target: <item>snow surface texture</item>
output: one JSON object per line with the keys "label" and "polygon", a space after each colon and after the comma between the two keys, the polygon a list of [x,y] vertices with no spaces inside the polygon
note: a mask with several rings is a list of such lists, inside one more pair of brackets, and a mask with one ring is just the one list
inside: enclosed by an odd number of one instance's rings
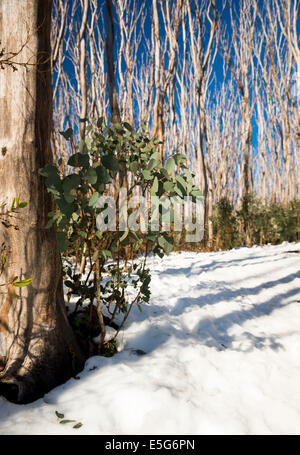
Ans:
{"label": "snow surface texture", "polygon": [[[149,264],[152,271],[152,296],[150,305],[144,307],[142,313],[135,308],[120,339],[121,351],[112,358],[94,357],[89,359],[79,379],[71,379],[31,405],[14,405],[0,397],[0,434],[145,434],[300,434],[300,254],[288,252],[300,249],[300,244],[286,244],[271,246],[235,249],[227,252],[173,254],[163,259],[151,258]],[[74,423],[60,424],[55,411],[62,413],[67,418],[83,424],[80,429],[72,429]]]}

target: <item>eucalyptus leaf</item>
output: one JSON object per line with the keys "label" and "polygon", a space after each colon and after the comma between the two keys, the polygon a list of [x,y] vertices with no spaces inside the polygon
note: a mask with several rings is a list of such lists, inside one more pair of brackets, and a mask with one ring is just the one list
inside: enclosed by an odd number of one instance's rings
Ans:
{"label": "eucalyptus leaf", "polygon": [[70,157],[68,161],[68,165],[74,167],[82,167],[86,168],[89,167],[89,158],[88,154],[80,153],[75,153]]}
{"label": "eucalyptus leaf", "polygon": [[79,143],[79,152],[83,154],[87,154],[88,153],[88,149],[85,141],[83,140],[82,139]]}
{"label": "eucalyptus leaf", "polygon": [[69,245],[69,241],[67,240],[66,235],[64,232],[57,232],[58,247],[58,251],[61,252],[66,250]]}
{"label": "eucalyptus leaf", "polygon": [[82,427],[83,424],[79,422],[79,423],[76,424],[72,427],[75,429],[80,429],[78,428]]}
{"label": "eucalyptus leaf", "polygon": [[71,189],[75,189],[80,185],[81,181],[80,176],[76,174],[73,174],[66,177],[65,177],[62,184],[64,192],[70,192]]}
{"label": "eucalyptus leaf", "polygon": [[157,191],[158,193],[159,184],[157,176],[155,176],[151,189],[151,191],[150,191],[152,195],[156,195]]}
{"label": "eucalyptus leaf", "polygon": [[85,180],[90,184],[94,184],[96,183],[98,178],[96,170],[94,168],[90,167],[86,172],[84,175]]}
{"label": "eucalyptus leaf", "polygon": [[92,196],[89,201],[89,206],[94,208],[100,196],[101,195],[97,192],[94,192]]}
{"label": "eucalyptus leaf", "polygon": [[158,237],[158,242],[159,246],[163,249],[166,254],[167,252],[167,254],[171,252],[173,248],[173,241],[172,237],[165,235]]}
{"label": "eucalyptus leaf", "polygon": [[139,168],[139,164],[138,161],[134,161],[130,163],[129,166],[129,170],[135,175],[137,172]]}
{"label": "eucalyptus leaf", "polygon": [[166,165],[166,169],[168,172],[168,173],[172,174],[174,172],[175,168],[175,161],[173,157],[172,157],[168,159]]}
{"label": "eucalyptus leaf", "polygon": [[59,133],[67,140],[68,140],[72,137],[73,133],[73,129],[71,128],[69,128],[65,131],[60,131]]}
{"label": "eucalyptus leaf", "polygon": [[117,171],[119,168],[119,164],[115,157],[112,155],[103,155],[101,159],[103,166],[108,169],[113,171]]}
{"label": "eucalyptus leaf", "polygon": [[52,165],[48,165],[43,168],[39,169],[39,174],[45,177],[47,177],[51,175],[58,175],[58,171],[56,166]]}
{"label": "eucalyptus leaf", "polygon": [[97,185],[104,184],[106,184],[110,182],[110,177],[103,165],[100,165],[95,168],[95,169],[97,176]]}
{"label": "eucalyptus leaf", "polygon": [[76,212],[76,207],[74,203],[69,203],[64,199],[58,199],[56,203],[58,207],[62,214],[63,214],[70,218],[75,210]]}
{"label": "eucalyptus leaf", "polygon": [[164,181],[163,188],[165,192],[169,192],[173,191],[174,187],[174,184],[172,182],[166,181],[165,183]]}
{"label": "eucalyptus leaf", "polygon": [[26,279],[24,280],[18,281],[14,281],[13,284],[14,287],[20,287],[18,288],[28,286],[32,281],[32,279]]}
{"label": "eucalyptus leaf", "polygon": [[152,180],[153,178],[153,173],[152,175],[151,171],[147,170],[143,170],[142,173],[143,176],[145,180]]}
{"label": "eucalyptus leaf", "polygon": [[152,158],[149,163],[147,168],[150,172],[152,170],[159,165],[159,161],[155,159]]}

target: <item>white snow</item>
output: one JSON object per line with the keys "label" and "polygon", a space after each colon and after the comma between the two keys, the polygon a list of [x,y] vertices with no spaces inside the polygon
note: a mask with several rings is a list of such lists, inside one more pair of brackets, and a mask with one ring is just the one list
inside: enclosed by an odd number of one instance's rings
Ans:
{"label": "white snow", "polygon": [[[152,273],[152,296],[150,304],[144,307],[142,313],[135,308],[119,338],[122,351],[110,358],[92,357],[86,363],[84,371],[78,375],[80,379],[72,379],[48,393],[44,398],[28,405],[14,405],[0,397],[0,434],[103,434],[107,435],[170,434],[300,434],[300,253],[287,253],[292,250],[300,250],[300,243],[236,249],[226,252],[208,253],[174,253],[163,259],[151,258],[149,262]],[[60,425],[54,411],[62,413],[67,418],[83,424],[80,429],[73,429],[71,424]]]}

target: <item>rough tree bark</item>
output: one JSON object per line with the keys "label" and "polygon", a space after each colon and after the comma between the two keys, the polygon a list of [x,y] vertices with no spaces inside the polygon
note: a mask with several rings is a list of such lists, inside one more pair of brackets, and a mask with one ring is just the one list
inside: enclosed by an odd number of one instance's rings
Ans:
{"label": "rough tree bark", "polygon": [[28,38],[28,42],[18,57],[19,62],[29,62],[28,66],[18,66],[17,72],[8,67],[1,70],[0,116],[0,197],[10,203],[15,196],[20,195],[22,200],[28,202],[28,206],[18,216],[19,231],[0,227],[0,244],[4,241],[11,250],[9,265],[4,278],[9,279],[14,276],[22,278],[32,278],[32,284],[17,291],[19,298],[15,298],[11,288],[6,295],[0,293],[0,393],[12,401],[22,403],[32,401],[66,380],[83,366],[83,359],[79,351],[66,316],[62,284],[60,258],[56,251],[55,229],[45,230],[48,212],[53,209],[52,200],[46,190],[43,178],[39,176],[38,169],[51,162],[50,139],[52,112],[52,92],[50,58],[50,29],[52,0],[0,0],[0,25],[2,46],[9,52],[21,48]]}

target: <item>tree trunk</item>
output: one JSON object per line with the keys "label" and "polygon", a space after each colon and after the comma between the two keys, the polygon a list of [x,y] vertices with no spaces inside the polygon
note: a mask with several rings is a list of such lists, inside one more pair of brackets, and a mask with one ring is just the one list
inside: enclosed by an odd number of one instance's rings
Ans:
{"label": "tree trunk", "polygon": [[16,51],[26,44],[14,61],[21,63],[28,62],[26,66],[16,64],[17,72],[8,66],[1,70],[0,125],[0,196],[10,204],[15,196],[20,195],[22,200],[27,202],[28,206],[21,210],[16,220],[20,230],[8,229],[1,225],[0,230],[0,245],[3,241],[10,249],[9,264],[3,279],[8,280],[17,275],[21,279],[32,278],[32,284],[23,288],[9,288],[7,294],[0,294],[0,393],[12,401],[20,403],[29,402],[40,397],[52,388],[63,382],[83,367],[83,360],[68,322],[65,309],[61,273],[61,261],[56,249],[56,237],[54,229],[44,229],[48,219],[47,215],[53,208],[53,202],[46,189],[43,179],[38,173],[39,168],[51,163],[50,136],[52,117],[52,98],[50,56],[50,29],[52,0],[0,0],[0,16],[1,44],[7,51]]}
{"label": "tree trunk", "polygon": [[112,0],[106,0],[106,9],[107,27],[106,50],[106,57],[108,80],[108,87],[110,107],[111,113],[111,117],[114,123],[120,123],[121,118],[120,113],[115,82],[114,56],[113,52],[114,40],[114,35],[113,12],[113,7]]}

